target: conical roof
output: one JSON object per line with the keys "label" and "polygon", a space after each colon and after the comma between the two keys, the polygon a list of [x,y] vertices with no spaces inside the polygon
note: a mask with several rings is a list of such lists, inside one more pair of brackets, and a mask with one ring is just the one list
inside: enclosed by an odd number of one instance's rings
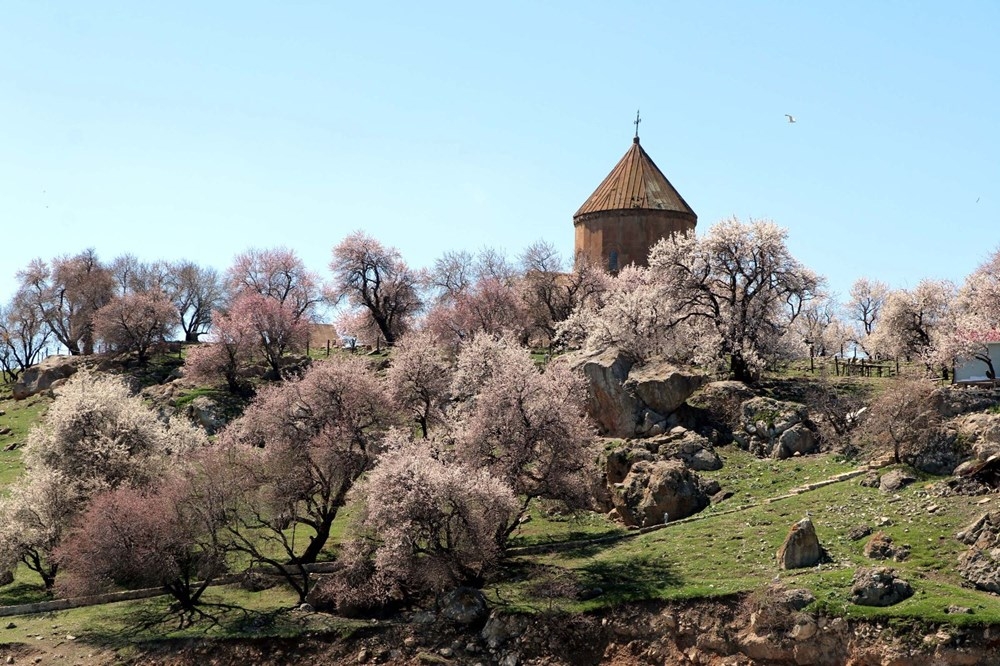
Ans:
{"label": "conical roof", "polygon": [[666,210],[697,216],[641,146],[636,136],[630,148],[610,173],[572,217],[576,218],[586,214],[607,211],[639,209]]}

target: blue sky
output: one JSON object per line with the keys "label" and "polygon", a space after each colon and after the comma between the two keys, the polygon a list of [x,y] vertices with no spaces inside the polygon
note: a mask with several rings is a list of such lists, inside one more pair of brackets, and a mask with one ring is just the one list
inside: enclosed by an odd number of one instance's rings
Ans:
{"label": "blue sky", "polygon": [[15,271],[31,260],[94,247],[105,260],[128,251],[146,260],[187,258],[224,269],[236,253],[250,247],[290,246],[325,277],[332,246],[359,227],[400,250],[412,265],[427,266],[445,250],[498,246],[514,255],[539,237],[572,254],[572,215],[631,144],[635,108],[642,108],[641,143],[699,215],[699,232],[726,216],[771,218],[788,230],[791,250],[843,295],[862,274],[910,288],[924,277],[963,279],[1000,241],[1000,3],[860,2],[582,2],[424,3],[244,2],[10,2],[0,5],[0,297],[13,293]]}

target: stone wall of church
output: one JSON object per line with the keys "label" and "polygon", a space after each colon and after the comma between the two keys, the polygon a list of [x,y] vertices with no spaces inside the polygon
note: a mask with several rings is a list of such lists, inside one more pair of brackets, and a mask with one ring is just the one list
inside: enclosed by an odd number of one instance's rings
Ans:
{"label": "stone wall of church", "polygon": [[575,232],[575,254],[584,256],[613,272],[631,263],[646,267],[649,251],[657,241],[672,234],[693,231],[696,225],[697,217],[688,214],[671,211],[637,209],[633,210],[611,211],[583,215],[574,220]]}

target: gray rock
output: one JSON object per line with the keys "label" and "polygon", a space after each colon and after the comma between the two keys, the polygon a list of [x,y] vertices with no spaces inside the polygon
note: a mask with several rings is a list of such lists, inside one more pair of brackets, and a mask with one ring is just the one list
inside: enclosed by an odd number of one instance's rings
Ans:
{"label": "gray rock", "polygon": [[581,371],[588,383],[588,398],[587,411],[597,424],[602,434],[613,437],[634,437],[637,420],[642,408],[640,401],[632,394],[624,389],[624,384],[634,363],[628,356],[616,350],[608,350],[596,355],[587,356],[573,364]]}
{"label": "gray rock", "polygon": [[217,433],[227,422],[222,410],[216,401],[209,397],[203,395],[195,398],[190,402],[186,410],[186,414],[192,421],[200,426],[210,435]]}
{"label": "gray rock", "polygon": [[886,493],[895,492],[916,481],[916,477],[911,474],[900,469],[896,469],[888,472],[880,477],[879,488],[881,491]]}
{"label": "gray rock", "polygon": [[0,587],[13,583],[14,579],[14,575],[13,571],[8,570],[6,571],[0,571]]}
{"label": "gray rock", "polygon": [[910,584],[897,576],[897,572],[889,568],[877,567],[879,568],[863,568],[856,571],[852,584],[850,597],[852,602],[858,605],[880,607],[891,606],[904,600],[913,595],[913,590]]}
{"label": "gray rock", "polygon": [[22,400],[52,388],[52,384],[58,380],[65,379],[76,373],[81,363],[81,357],[67,356],[50,356],[40,363],[25,370],[12,388],[12,393],[15,400]]}
{"label": "gray rock", "polygon": [[489,613],[488,603],[482,592],[476,589],[468,587],[459,587],[443,596],[440,614],[441,618],[453,623],[467,626],[477,624],[486,620]]}
{"label": "gray rock", "polygon": [[697,390],[708,383],[708,377],[702,374],[682,369],[662,359],[652,359],[632,368],[625,383],[626,390],[632,391],[647,407],[660,414],[666,415],[675,411]]}
{"label": "gray rock", "polygon": [[820,562],[823,554],[813,523],[809,518],[804,518],[792,526],[785,540],[776,554],[778,566],[782,569],[793,569],[813,566]]}
{"label": "gray rock", "polygon": [[655,525],[689,516],[704,509],[710,502],[708,490],[718,492],[717,483],[714,489],[681,462],[676,460],[651,462],[642,461],[633,465],[625,479],[612,489],[612,503],[625,524],[641,527]]}
{"label": "gray rock", "polygon": [[781,459],[798,454],[807,454],[816,452],[818,448],[818,440],[814,433],[803,424],[799,423],[787,429],[778,436],[778,443],[772,456]]}

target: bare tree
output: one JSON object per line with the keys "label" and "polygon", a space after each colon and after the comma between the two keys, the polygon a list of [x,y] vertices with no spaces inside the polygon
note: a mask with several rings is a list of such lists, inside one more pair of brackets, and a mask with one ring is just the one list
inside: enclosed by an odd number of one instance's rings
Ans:
{"label": "bare tree", "polygon": [[185,335],[185,342],[197,343],[201,335],[207,333],[212,323],[212,312],[221,306],[223,298],[222,284],[215,268],[201,266],[189,261],[183,261],[172,264],[167,281],[169,293],[179,315],[180,325]]}
{"label": "bare tree", "polygon": [[0,366],[12,380],[16,380],[23,371],[38,362],[50,339],[51,331],[42,318],[38,309],[32,306],[24,292],[18,291],[6,307],[0,308]]}

